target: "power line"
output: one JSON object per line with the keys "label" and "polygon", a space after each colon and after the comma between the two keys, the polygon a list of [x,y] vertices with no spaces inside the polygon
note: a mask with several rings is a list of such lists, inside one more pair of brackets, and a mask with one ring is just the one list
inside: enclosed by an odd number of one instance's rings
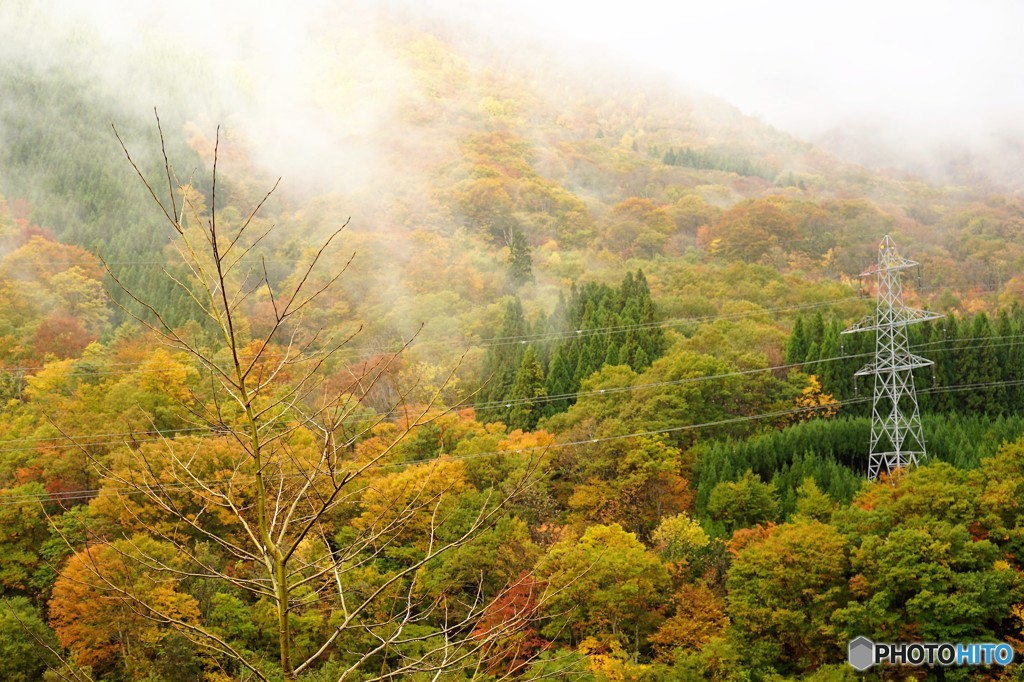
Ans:
{"label": "power line", "polygon": [[[723,319],[732,320],[800,309],[823,307],[858,299],[858,296],[806,304],[773,308],[761,308],[757,310],[692,317],[670,319],[656,322],[553,332],[535,335],[500,337],[484,340],[472,345],[485,348],[507,345],[522,344],[549,339],[582,338],[604,334],[626,333],[636,330],[712,321]],[[333,353],[334,357],[358,360],[400,352],[407,342],[398,339],[393,349],[343,349]],[[132,369],[69,372],[69,376],[114,376],[133,374]],[[0,367],[0,373],[25,373],[41,371],[49,365]],[[417,350],[433,347],[451,349],[453,344],[442,340],[412,343],[408,348]],[[102,362],[103,366],[122,367],[141,367],[151,363],[147,361],[127,362]],[[154,367],[140,371],[155,372],[164,371],[164,367]],[[71,361],[81,362],[83,357]]]}
{"label": "power line", "polygon": [[[551,332],[520,336],[494,337],[482,340],[474,345],[485,348],[553,339],[574,338],[583,338],[604,334],[614,334],[658,327],[669,327],[692,323],[708,322],[722,319],[732,320],[802,309],[827,307],[840,303],[859,300],[857,296],[806,304],[769,308],[761,308],[757,310],[692,317],[676,318],[655,322]],[[400,351],[406,342],[398,339],[395,349],[344,349],[335,354],[338,357],[364,359]],[[30,372],[45,369],[46,365],[34,366],[0,367],[0,372]],[[451,342],[438,340],[415,343],[409,348],[439,347],[452,348]],[[109,366],[136,367],[149,364],[147,360],[135,362],[102,363]],[[132,372],[105,371],[81,372],[82,376],[95,376],[125,374]],[[147,371],[161,371],[159,367]],[[81,358],[72,361],[80,362]]]}
{"label": "power line", "polygon": [[[709,375],[704,375],[650,383],[546,396],[499,401],[492,401],[473,406],[479,408],[542,403],[565,399],[615,394],[641,390],[683,385],[785,370],[827,363],[867,357],[872,353],[859,353],[794,363]],[[36,445],[10,448],[0,447],[0,453],[29,451],[42,448],[66,448],[81,445],[123,445],[125,440],[88,441],[95,438],[118,439],[131,438],[133,443],[143,443],[163,440],[166,434],[194,432],[211,432],[206,426],[154,431],[146,430],[135,432],[83,434],[34,439],[30,438],[3,440],[0,444],[15,443],[35,443]],[[1015,338],[1023,340],[1017,342],[1000,344],[985,344],[933,349],[931,353],[956,352],[985,348],[1018,345],[1024,342],[1024,334],[999,337],[978,337],[983,338]],[[340,421],[339,424],[350,424],[363,421],[363,417],[350,417]],[[63,442],[69,440],[81,441],[77,443]]]}
{"label": "power line", "polygon": [[[509,400],[497,400],[475,404],[476,408],[501,407],[509,407],[522,404],[552,402],[575,398],[618,393],[669,386],[681,385],[719,379],[740,377],[755,374],[766,373],[868,357],[874,353],[864,352],[787,364],[743,370],[713,375],[705,375],[651,383],[559,394]],[[1015,338],[1021,340],[1010,343],[994,344],[983,344],[931,349],[930,353],[958,352],[982,348],[997,348],[1024,344],[1024,334],[997,337],[977,337],[977,339]],[[916,349],[925,344],[911,346]]]}
{"label": "power line", "polygon": [[[164,365],[144,369],[122,370],[90,370],[69,372],[66,376],[81,377],[110,376],[129,375],[139,373],[156,373],[178,368],[168,365]],[[913,348],[924,348],[943,344],[985,340],[1000,340],[1006,338],[1018,338],[1022,335],[1001,335],[1003,336],[959,337],[915,344]],[[359,356],[354,354],[366,351],[354,349],[350,351],[343,351],[333,354],[337,357],[355,357],[360,360],[397,352],[401,350],[379,350]],[[39,371],[45,369],[53,363],[45,365],[35,366],[0,367],[0,372],[13,373]],[[97,361],[105,367],[127,367],[140,368],[152,362],[148,361],[115,362]],[[414,345],[409,348],[420,348],[424,346],[445,345],[440,341]],[[828,358],[820,360],[797,363],[793,366],[818,362],[826,362],[842,358]],[[745,315],[754,316],[764,313],[760,312],[749,312]],[[70,359],[74,363],[83,362],[84,358]],[[862,357],[866,354],[855,356],[844,356],[847,358]],[[186,368],[195,369],[195,365],[186,365]],[[783,367],[766,368],[766,370],[779,369]],[[998,347],[1005,344],[998,344],[990,347]],[[680,318],[684,319],[698,319],[696,318]],[[248,359],[245,355],[241,358]],[[501,400],[494,403],[499,404]]]}
{"label": "power line", "polygon": [[[498,450],[456,455],[446,454],[436,457],[392,463],[380,463],[367,467],[373,469],[401,468],[406,466],[436,462],[442,456],[447,459],[460,461],[492,456],[522,454],[561,448],[593,444],[702,429],[818,411],[834,406],[847,406],[866,402],[871,399],[866,397],[849,399],[826,405],[795,408],[752,415],[731,417],[697,424],[691,424],[619,435],[576,440],[507,450]],[[9,506],[35,501],[45,501],[54,497],[57,501],[68,500],[90,499],[101,494],[142,494],[141,487],[149,491],[160,490],[191,489],[193,485],[184,483],[157,483],[132,487],[98,488],[68,491],[54,495],[47,493],[30,493],[0,496],[0,506]],[[1024,385],[1023,379],[966,384],[921,390],[920,393],[950,392],[1003,385]],[[225,478],[201,482],[206,485],[230,482]],[[286,474],[283,478],[305,478],[309,473]]]}
{"label": "power line", "polygon": [[797,304],[772,308],[760,308],[755,311],[747,311],[670,319],[666,320],[605,327],[572,329],[553,332],[502,337],[494,337],[483,340],[481,346],[486,347],[531,343],[535,341],[556,338],[584,338],[601,334],[624,333],[637,330],[670,327],[686,324],[698,323],[724,319],[729,320],[775,313],[829,307],[839,303],[862,300],[857,296],[804,304]]}
{"label": "power line", "polygon": [[[729,313],[667,319],[660,321],[603,327],[573,329],[535,334],[494,337],[469,344],[482,348],[531,343],[548,340],[559,340],[625,333],[656,328],[670,328],[687,324],[703,323],[721,320],[734,320],[778,313],[829,307],[862,299],[859,295],[810,303]],[[376,348],[343,349],[333,353],[335,357],[359,360],[400,352],[405,345],[406,341],[396,340],[394,348]],[[431,347],[449,349],[453,347],[453,341],[436,340],[411,344],[409,350],[420,350]],[[0,367],[0,373],[22,373],[35,372],[45,369],[47,365]],[[72,376],[108,376],[134,373],[130,371],[101,370],[68,373]],[[150,363],[147,361],[101,363],[105,366],[124,367],[139,367]],[[164,371],[160,366],[142,371],[151,372]],[[72,362],[81,362],[81,357]]]}

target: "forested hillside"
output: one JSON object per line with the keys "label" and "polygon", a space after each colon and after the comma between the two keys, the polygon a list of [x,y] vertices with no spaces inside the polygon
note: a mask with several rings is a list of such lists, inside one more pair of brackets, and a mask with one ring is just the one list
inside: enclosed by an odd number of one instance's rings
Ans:
{"label": "forested hillside", "polygon": [[[238,58],[227,75],[178,44],[151,51],[121,46],[131,77],[114,84],[88,61],[101,36],[52,25],[44,40],[68,43],[63,57],[44,60],[7,45],[0,71],[0,678],[12,680],[326,680],[330,679],[837,680],[854,677],[845,657],[848,640],[1007,641],[1024,654],[1024,414],[1024,204],[1020,198],[869,172],[743,115],[727,104],[641,75],[598,83],[539,49],[501,60],[449,30],[380,10],[368,24],[346,25],[325,8],[323,26],[304,47],[321,65],[307,93],[316,113],[294,123],[320,153],[287,153],[298,137],[268,137],[254,93],[261,65]],[[907,300],[946,317],[910,328],[910,350],[936,363],[915,373],[929,454],[921,467],[875,482],[866,481],[871,385],[852,376],[872,357],[874,337],[839,333],[873,308],[873,281],[861,280],[884,233],[923,266],[905,279]],[[945,671],[949,678],[1018,679],[1013,668]],[[33,3],[18,1],[0,13],[9,22],[39,21]],[[889,670],[867,676],[923,679],[937,672]]]}

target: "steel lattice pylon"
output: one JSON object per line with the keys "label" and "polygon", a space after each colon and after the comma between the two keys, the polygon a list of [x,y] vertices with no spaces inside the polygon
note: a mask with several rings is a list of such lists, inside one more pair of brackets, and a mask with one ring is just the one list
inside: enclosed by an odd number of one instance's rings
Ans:
{"label": "steel lattice pylon", "polygon": [[900,256],[888,234],[880,242],[877,266],[862,273],[861,277],[876,276],[877,300],[875,313],[861,320],[841,333],[876,331],[875,359],[854,375],[858,376],[875,375],[868,477],[873,480],[884,470],[888,475],[898,469],[915,465],[926,453],[913,375],[913,369],[933,365],[932,361],[910,354],[906,327],[911,324],[942,318],[941,314],[906,307],[903,302],[902,271],[915,267],[919,264]]}

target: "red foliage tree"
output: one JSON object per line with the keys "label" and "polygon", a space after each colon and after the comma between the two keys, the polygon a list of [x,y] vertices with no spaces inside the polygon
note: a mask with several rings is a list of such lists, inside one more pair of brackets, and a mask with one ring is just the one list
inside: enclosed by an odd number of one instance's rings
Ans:
{"label": "red foliage tree", "polygon": [[78,357],[85,348],[97,338],[93,335],[89,334],[82,324],[77,318],[60,314],[55,314],[42,321],[37,329],[34,340],[35,356],[41,359],[51,356],[61,359],[73,357]]}
{"label": "red foliage tree", "polygon": [[500,671],[513,675],[523,668],[541,651],[549,645],[533,625],[539,605],[544,585],[533,576],[524,571],[511,587],[488,607],[474,631],[476,639],[484,640],[494,637],[495,633],[510,633],[500,639],[489,659],[490,671],[496,673]]}

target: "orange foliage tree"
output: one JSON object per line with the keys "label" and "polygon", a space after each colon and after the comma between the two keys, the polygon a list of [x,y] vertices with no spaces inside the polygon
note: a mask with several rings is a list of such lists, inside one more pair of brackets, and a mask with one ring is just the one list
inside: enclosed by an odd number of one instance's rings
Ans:
{"label": "orange foliage tree", "polygon": [[153,657],[163,638],[172,632],[172,625],[187,629],[195,627],[199,612],[196,600],[178,589],[179,581],[148,565],[153,558],[158,558],[166,567],[179,563],[174,546],[141,536],[128,540],[120,540],[110,544],[89,546],[73,555],[57,580],[49,604],[50,622],[62,646],[71,651],[76,665],[92,667],[97,674],[109,671],[120,658],[131,672],[141,673],[147,658]]}
{"label": "orange foliage tree", "polygon": [[773,247],[780,247],[786,250],[787,242],[793,242],[799,238],[796,220],[775,201],[770,198],[743,201],[727,211],[711,224],[707,232],[701,234],[702,246],[714,255],[720,255],[728,259],[742,260],[748,262],[758,262],[770,252]]}

